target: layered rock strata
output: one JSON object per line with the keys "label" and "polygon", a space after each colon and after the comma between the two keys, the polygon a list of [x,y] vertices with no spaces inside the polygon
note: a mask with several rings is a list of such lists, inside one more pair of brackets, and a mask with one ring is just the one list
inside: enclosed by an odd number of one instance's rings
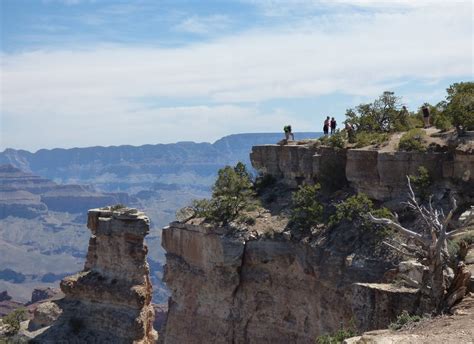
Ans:
{"label": "layered rock strata", "polygon": [[152,290],[149,275],[149,268],[146,261],[147,249],[143,239],[149,232],[149,221],[145,214],[134,209],[121,209],[114,211],[108,208],[90,210],[88,216],[88,226],[92,233],[85,265],[82,272],[62,280],[60,286],[66,297],[58,302],[63,311],[57,321],[46,331],[34,340],[39,343],[64,341],[70,343],[155,343],[157,335],[153,328],[154,312],[151,302]]}
{"label": "layered rock strata", "polygon": [[347,150],[324,147],[318,147],[307,145],[272,145],[254,146],[250,157],[253,167],[263,173],[271,175],[284,181],[290,186],[296,186],[303,181],[311,183],[322,178],[337,179],[341,184],[346,180],[359,192],[364,192],[371,198],[383,201],[406,195],[406,175],[416,175],[419,167],[424,166],[429,172],[434,182],[453,182],[448,187],[470,192],[474,192],[474,154],[459,149],[449,152],[394,152],[365,149],[351,149]]}
{"label": "layered rock strata", "polygon": [[340,250],[324,248],[316,243],[295,242],[281,238],[252,240],[243,236],[225,234],[221,229],[202,225],[194,225],[175,222],[163,230],[162,244],[166,251],[167,261],[164,278],[171,291],[167,321],[164,333],[164,343],[313,343],[318,335],[334,332],[343,326],[347,328],[354,322],[358,329],[366,330],[385,326],[408,305],[410,310],[415,307],[419,296],[415,289],[396,290],[397,288],[369,283],[380,280],[387,267],[386,263],[352,255]]}

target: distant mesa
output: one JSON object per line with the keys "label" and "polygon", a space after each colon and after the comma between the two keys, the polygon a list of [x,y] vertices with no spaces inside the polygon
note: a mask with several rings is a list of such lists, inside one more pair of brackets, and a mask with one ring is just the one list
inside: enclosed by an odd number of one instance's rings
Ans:
{"label": "distant mesa", "polygon": [[12,216],[24,218],[33,218],[44,214],[49,211],[57,211],[73,213],[80,213],[104,204],[125,203],[129,200],[127,194],[102,193],[89,186],[77,185],[60,185],[48,179],[43,178],[27,172],[24,172],[10,164],[6,165],[0,165],[0,219],[8,216]]}

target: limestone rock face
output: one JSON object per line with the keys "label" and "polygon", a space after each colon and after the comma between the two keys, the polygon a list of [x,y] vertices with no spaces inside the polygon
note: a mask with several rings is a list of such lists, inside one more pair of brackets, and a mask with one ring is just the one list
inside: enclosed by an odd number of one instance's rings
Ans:
{"label": "limestone rock face", "polygon": [[88,226],[92,233],[84,270],[76,275],[64,278],[60,285],[65,297],[57,303],[64,310],[57,320],[50,328],[34,340],[41,343],[53,341],[104,343],[154,343],[158,337],[153,327],[154,311],[151,303],[152,291],[149,275],[149,268],[146,260],[147,248],[144,244],[144,237],[149,231],[149,220],[144,214],[134,209],[121,209],[114,211],[109,208],[90,210],[88,216]]}
{"label": "limestone rock face", "polygon": [[[418,294],[410,290],[399,293],[391,289],[362,287],[354,288],[355,282],[370,283],[380,280],[388,267],[381,262],[365,260],[357,257],[348,258],[347,253],[329,249],[313,244],[274,239],[246,240],[242,237],[223,233],[215,228],[174,222],[163,230],[162,244],[167,253],[164,279],[171,291],[167,321],[163,334],[165,343],[313,343],[318,335],[337,331],[342,325],[348,327],[353,320],[359,329],[366,330],[388,324],[402,307],[415,304]],[[371,323],[374,313],[381,317],[379,323]],[[393,306],[393,312],[382,315],[385,309]]]}
{"label": "limestone rock face", "polygon": [[443,184],[454,181],[445,187],[466,194],[472,194],[474,187],[474,157],[472,153],[459,150],[451,152],[393,152],[364,149],[353,149],[345,150],[326,147],[314,147],[307,145],[266,145],[262,146],[254,146],[250,156],[253,167],[262,173],[269,174],[293,187],[304,181],[310,183],[325,178],[332,181],[336,180],[340,186],[346,181],[359,192],[363,192],[371,198],[382,201],[405,197],[407,192],[406,175],[416,175],[419,167],[423,166],[428,170],[433,181]]}

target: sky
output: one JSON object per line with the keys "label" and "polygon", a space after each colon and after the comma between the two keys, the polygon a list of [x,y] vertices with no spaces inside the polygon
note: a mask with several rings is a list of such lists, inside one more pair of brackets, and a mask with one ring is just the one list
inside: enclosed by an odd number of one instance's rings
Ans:
{"label": "sky", "polygon": [[415,110],[424,102],[435,103],[445,99],[447,86],[455,82],[473,80],[473,1],[469,1],[299,0],[245,0],[237,1],[135,0],[0,0],[1,11],[0,82],[0,151],[11,148],[33,151],[44,148],[151,144],[184,141],[212,142],[225,135],[248,132],[280,132],[285,124],[291,124],[294,131],[321,131],[325,116],[333,116],[342,124],[346,109],[372,101],[386,90],[393,91],[410,110]]}

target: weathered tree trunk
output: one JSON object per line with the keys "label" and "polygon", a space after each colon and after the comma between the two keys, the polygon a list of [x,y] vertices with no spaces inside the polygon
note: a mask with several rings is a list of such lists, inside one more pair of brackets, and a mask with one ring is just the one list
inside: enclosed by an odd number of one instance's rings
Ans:
{"label": "weathered tree trunk", "polygon": [[[433,208],[430,198],[429,208],[419,205],[417,201],[408,177],[408,185],[410,192],[410,197],[407,203],[410,208],[417,212],[423,220],[426,227],[424,231],[419,233],[405,228],[396,221],[385,218],[376,218],[369,213],[369,217],[372,222],[386,225],[397,231],[404,236],[413,240],[414,244],[397,243],[398,247],[386,243],[387,245],[408,256],[415,257],[429,269],[423,279],[421,289],[423,297],[420,308],[424,312],[440,312],[447,310],[464,297],[467,289],[467,284],[471,274],[465,267],[461,260],[453,276],[449,268],[449,255],[447,247],[447,240],[463,232],[463,227],[447,233],[447,229],[456,208],[456,202],[453,198],[453,208],[446,217],[442,211]],[[472,216],[466,221],[470,220]]]}

